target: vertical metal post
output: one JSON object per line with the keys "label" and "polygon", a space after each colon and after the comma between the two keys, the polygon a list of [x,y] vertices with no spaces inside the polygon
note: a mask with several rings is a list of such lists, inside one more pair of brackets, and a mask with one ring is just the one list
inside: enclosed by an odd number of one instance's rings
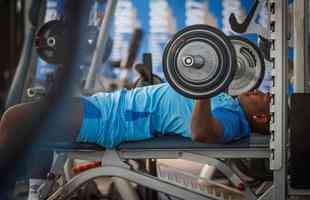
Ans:
{"label": "vertical metal post", "polygon": [[305,54],[307,50],[306,37],[308,35],[308,31],[306,28],[307,24],[306,23],[305,24],[307,15],[306,11],[307,9],[306,4],[308,0],[297,0],[299,1],[294,1],[294,7],[293,11],[294,19],[293,23],[294,31],[294,65],[294,88],[295,92],[297,92],[304,93],[305,91],[306,79],[306,75],[305,71],[307,67],[305,62],[306,56]]}
{"label": "vertical metal post", "polygon": [[[36,27],[39,21],[42,16],[43,6],[42,6],[46,1],[36,1],[34,0],[29,2],[25,3],[25,28],[23,48],[21,54],[18,65],[7,96],[5,107],[6,109],[21,102],[23,94],[24,87],[25,81],[26,83],[27,75],[28,71],[31,64],[31,60],[33,55],[33,43],[35,35]],[[36,16],[31,21],[30,16]],[[32,15],[29,14],[33,8]]]}
{"label": "vertical metal post", "polygon": [[304,16],[305,16],[304,20],[305,26],[305,53],[304,51],[305,57],[305,92],[308,93],[310,92],[310,57],[309,59],[310,53],[310,25],[310,4],[309,0],[305,0],[304,12],[305,12]]}
{"label": "vertical metal post", "polygon": [[101,25],[100,30],[97,41],[96,46],[94,53],[89,71],[87,77],[84,89],[88,91],[89,90],[93,89],[93,88],[95,81],[96,72],[101,63],[102,65],[103,56],[105,53],[105,51],[110,51],[106,49],[108,38],[109,30],[116,7],[117,3],[117,0],[109,0],[107,4],[107,8],[106,8],[104,17]]}
{"label": "vertical metal post", "polygon": [[288,48],[287,31],[287,17],[288,2],[283,0],[270,0],[269,4],[271,29],[271,37],[272,43],[271,56],[273,60],[273,67],[272,71],[273,81],[273,87],[271,91],[273,95],[271,106],[271,110],[272,118],[270,126],[271,132],[270,148],[272,153],[270,159],[270,167],[274,172],[274,191],[275,193],[274,198],[284,200],[287,196],[287,185],[286,183],[287,179],[286,166],[287,122],[287,102],[288,70],[288,65],[287,52]]}

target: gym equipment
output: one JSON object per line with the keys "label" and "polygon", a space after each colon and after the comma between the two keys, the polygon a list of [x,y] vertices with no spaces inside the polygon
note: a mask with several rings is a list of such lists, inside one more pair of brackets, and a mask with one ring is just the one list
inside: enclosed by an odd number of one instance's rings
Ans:
{"label": "gym equipment", "polygon": [[66,37],[68,37],[65,26],[63,22],[59,20],[52,20],[43,25],[39,30],[36,35],[35,44],[36,49],[38,54],[42,59],[48,63],[55,64],[59,64],[63,63],[65,53],[63,52],[65,51],[67,46],[66,43]]}
{"label": "gym equipment", "polygon": [[25,34],[24,39],[23,47],[19,62],[10,88],[8,93],[7,98],[5,105],[6,109],[16,104],[21,103],[23,95],[23,91],[25,87],[24,85],[27,79],[28,68],[29,69],[31,65],[31,61],[33,57],[33,44],[35,36],[35,32],[37,28],[37,25],[42,17],[40,14],[40,10],[44,5],[44,1],[32,0],[30,9],[28,15],[28,21],[30,22],[29,26],[26,26]]}
{"label": "gym equipment", "polygon": [[265,70],[265,64],[263,56],[261,52],[256,45],[247,39],[243,38],[239,36],[231,36],[229,38],[235,49],[236,54],[237,58],[237,68],[233,80],[228,88],[228,93],[233,96],[236,96],[248,91],[258,88],[262,81],[264,76]]}
{"label": "gym equipment", "polygon": [[[221,146],[204,144],[188,141],[178,140],[175,138],[161,138],[161,142],[155,139],[149,142],[133,143],[121,146],[112,150],[97,149],[91,146],[86,146],[83,150],[83,144],[68,145],[54,147],[56,156],[56,161],[48,177],[48,181],[44,186],[45,191],[51,191],[45,186],[54,182],[57,175],[54,170],[57,165],[59,170],[63,170],[63,165],[60,161],[66,157],[82,157],[85,159],[99,159],[104,157],[105,163],[101,168],[94,169],[82,173],[77,177],[62,186],[55,194],[49,197],[54,200],[58,197],[65,200],[67,195],[90,179],[103,176],[116,176],[126,178],[131,181],[136,182],[181,198],[190,199],[210,199],[206,191],[201,191],[189,185],[186,187],[171,182],[159,180],[159,179],[133,170],[124,162],[129,159],[162,158],[177,158],[186,159],[205,164],[215,160],[212,158],[245,157],[261,157],[270,159],[271,169],[274,170],[274,179],[272,187],[259,197],[253,197],[250,199],[285,199],[287,194],[286,189],[286,157],[287,145],[285,137],[286,135],[286,108],[285,81],[287,77],[286,70],[281,70],[286,67],[285,60],[286,54],[284,50],[287,44],[286,35],[281,26],[285,27],[286,11],[286,1],[271,1],[267,3],[273,6],[272,19],[275,19],[277,28],[273,34],[275,47],[271,50],[274,58],[274,69],[276,73],[275,82],[278,83],[273,86],[274,98],[273,113],[278,119],[271,123],[273,133],[270,139],[267,137],[265,142],[261,144],[245,144],[241,142]],[[236,176],[229,176],[235,184],[240,182],[236,181]],[[218,159],[218,163],[218,167],[223,167],[222,163]],[[45,199],[45,197],[40,196],[41,199]]]}
{"label": "gym equipment", "polygon": [[187,27],[176,33],[166,46],[163,56],[163,68],[165,76],[170,85],[178,92],[185,96],[192,98],[205,98],[213,96],[227,89],[233,78],[237,65],[235,52],[233,46],[224,33],[213,27],[205,25],[193,25]]}
{"label": "gym equipment", "polygon": [[39,87],[35,87],[29,88],[25,91],[27,91],[27,96],[31,98],[37,97],[41,97],[46,95],[46,89],[43,87],[37,86]]}
{"label": "gym equipment", "polygon": [[146,86],[151,85],[159,84],[163,82],[161,78],[158,76],[152,73],[152,56],[150,53],[147,53],[143,54],[143,62],[142,64],[138,64],[135,66],[135,70],[139,73],[140,77],[133,83],[133,88]]}
{"label": "gym equipment", "polygon": [[132,88],[141,87],[163,83],[162,79],[158,76],[155,74],[150,75],[152,76],[147,76],[147,70],[145,69],[145,65],[141,64],[138,64],[135,66],[136,72],[137,70],[140,75],[140,76],[134,83]]}
{"label": "gym equipment", "polygon": [[133,65],[137,56],[139,48],[140,48],[141,44],[140,44],[142,40],[143,36],[143,32],[142,29],[136,28],[133,32],[128,49],[127,57],[123,60],[121,62],[121,67],[128,69],[132,68]]}
{"label": "gym equipment", "polygon": [[[48,63],[55,64],[63,64],[65,52],[67,48],[67,41],[70,36],[68,28],[63,21],[59,20],[52,20],[42,25],[36,34],[35,42],[35,46],[38,54],[42,59]],[[87,29],[85,31],[85,37],[82,43],[83,50],[84,54],[82,61],[87,64],[90,64],[92,57],[94,51],[96,46],[96,41],[99,34],[99,29],[94,26],[87,26]],[[113,41],[110,37],[108,37],[107,44],[107,49],[104,53],[102,58],[102,62],[106,61],[110,55],[112,51]]]}
{"label": "gym equipment", "polygon": [[109,30],[111,26],[113,14],[116,8],[117,0],[113,1],[107,1],[107,4],[105,10],[104,19],[101,24],[100,26],[99,33],[98,37],[96,41],[96,49],[94,50],[94,54],[92,58],[91,64],[87,76],[85,83],[84,90],[88,91],[92,90],[94,88],[97,71],[101,65],[102,64],[103,56],[108,49],[107,48],[107,44],[109,36]]}
{"label": "gym equipment", "polygon": [[[119,145],[116,149],[107,149],[91,144],[71,143],[61,144],[41,144],[40,148],[47,149],[54,148],[55,159],[52,166],[46,183],[39,189],[40,199],[46,199],[50,200],[57,199],[66,199],[83,185],[87,182],[96,178],[108,176],[123,178],[152,189],[183,199],[224,199],[223,197],[211,192],[196,187],[190,183],[178,183],[170,177],[165,178],[155,177],[138,170],[134,170],[128,161],[131,159],[144,159],[148,158],[161,159],[183,159],[204,164],[209,164],[214,166],[226,176],[234,187],[238,189],[245,197],[245,199],[259,199],[243,181],[224,163],[216,158],[268,158],[270,153],[268,146],[269,138],[264,136],[257,136],[245,139],[229,144],[209,144],[197,142],[178,136],[164,136],[144,141],[130,142]],[[74,177],[70,177],[69,172],[63,167],[66,160],[75,158],[86,160],[103,160],[102,166],[82,172]],[[51,189],[62,173],[68,178],[55,192]]]}
{"label": "gym equipment", "polygon": [[272,172],[269,168],[269,163],[268,159],[228,159],[226,162],[235,172],[237,174],[241,173],[249,179],[250,179],[254,182],[259,181],[257,180],[266,181],[272,181]]}

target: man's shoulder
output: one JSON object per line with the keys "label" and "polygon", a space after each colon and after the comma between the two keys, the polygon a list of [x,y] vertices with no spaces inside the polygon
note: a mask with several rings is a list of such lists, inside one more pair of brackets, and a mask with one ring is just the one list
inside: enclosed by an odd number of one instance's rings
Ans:
{"label": "man's shoulder", "polygon": [[173,90],[168,83],[162,83],[160,84],[148,86],[137,88],[133,90],[132,89],[132,93],[144,93],[148,95],[158,95],[166,93],[168,91]]}
{"label": "man's shoulder", "polygon": [[221,93],[211,98],[211,105],[213,109],[220,108],[225,108],[231,110],[240,110],[240,105],[238,100],[231,96],[226,93]]}

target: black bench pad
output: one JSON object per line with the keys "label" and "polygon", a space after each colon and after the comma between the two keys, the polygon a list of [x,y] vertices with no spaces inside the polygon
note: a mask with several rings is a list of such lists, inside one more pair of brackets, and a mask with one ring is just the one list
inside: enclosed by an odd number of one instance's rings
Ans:
{"label": "black bench pad", "polygon": [[[160,136],[162,137],[153,138],[148,140],[133,142],[129,142],[121,144],[116,148],[119,150],[156,149],[165,149],[169,150],[176,149],[199,149],[222,148],[264,148],[268,147],[269,143],[269,137],[265,136],[253,136],[249,138],[239,140],[231,143],[225,144],[210,144],[198,142],[195,142],[187,138],[182,137],[178,136]],[[93,150],[100,151],[105,150],[105,148],[95,144],[83,143],[58,143],[54,144],[43,144],[39,146],[45,148],[60,149],[75,150]]]}

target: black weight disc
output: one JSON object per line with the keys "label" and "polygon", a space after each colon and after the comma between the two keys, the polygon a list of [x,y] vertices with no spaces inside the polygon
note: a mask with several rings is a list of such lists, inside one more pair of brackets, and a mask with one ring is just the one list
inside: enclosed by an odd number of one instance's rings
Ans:
{"label": "black weight disc", "polygon": [[196,99],[211,97],[227,89],[234,76],[236,64],[236,58],[234,49],[228,38],[219,30],[207,25],[193,25],[187,27],[176,33],[166,46],[163,55],[163,68],[165,76],[170,85],[178,92],[184,96]]}
{"label": "black weight disc", "polygon": [[65,53],[66,43],[66,36],[65,34],[66,30],[64,24],[59,20],[53,20],[48,22],[41,27],[36,34],[35,42],[35,46],[38,54],[42,59],[48,63],[55,64],[59,64],[63,63]]}
{"label": "black weight disc", "polygon": [[253,43],[247,39],[243,38],[239,36],[231,36],[230,39],[235,49],[237,58],[237,69],[234,76],[233,80],[229,86],[228,93],[233,96],[236,96],[241,94],[258,88],[262,81],[264,76],[265,70],[265,65],[264,58],[261,52],[257,46]]}

